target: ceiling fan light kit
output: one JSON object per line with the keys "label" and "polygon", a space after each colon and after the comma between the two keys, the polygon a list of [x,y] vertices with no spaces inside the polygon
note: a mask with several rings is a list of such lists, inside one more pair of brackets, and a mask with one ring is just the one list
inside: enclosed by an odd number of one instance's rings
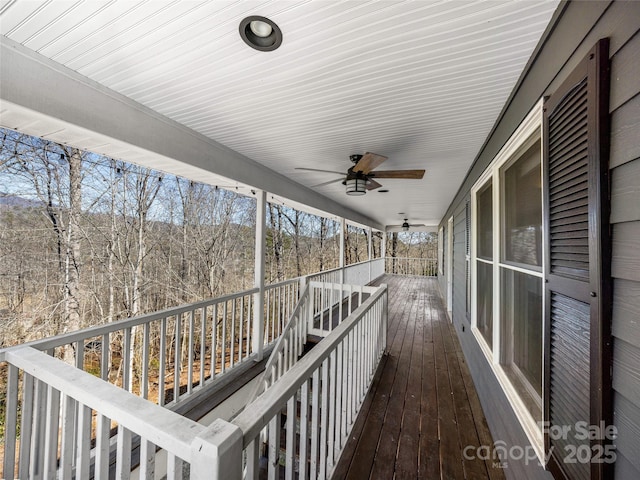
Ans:
{"label": "ceiling fan light kit", "polygon": [[[354,165],[348,169],[344,180],[341,178],[318,184],[313,187],[323,186],[342,181],[346,188],[346,194],[353,196],[364,195],[369,190],[379,189],[382,185],[375,180],[379,178],[402,179],[422,179],[426,170],[400,170],[372,171],[388,159],[387,157],[373,153],[368,152],[363,155],[350,155],[350,160]],[[339,173],[334,171],[309,168],[295,168],[298,170],[332,173]],[[379,192],[389,192],[386,189]]]}
{"label": "ceiling fan light kit", "polygon": [[353,196],[360,196],[366,194],[366,182],[367,184],[366,178],[362,177],[357,177],[353,178],[345,180],[346,190],[346,194]]}

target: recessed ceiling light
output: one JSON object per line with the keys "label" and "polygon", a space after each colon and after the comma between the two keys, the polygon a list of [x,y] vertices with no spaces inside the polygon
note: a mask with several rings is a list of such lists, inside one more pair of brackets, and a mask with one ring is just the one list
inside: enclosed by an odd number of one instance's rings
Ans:
{"label": "recessed ceiling light", "polygon": [[242,20],[239,26],[240,35],[247,44],[253,48],[260,51],[271,51],[276,49],[281,45],[283,36],[279,27],[271,20],[265,17],[259,16],[249,16]]}
{"label": "recessed ceiling light", "polygon": [[378,191],[377,189],[378,193],[387,193],[390,191],[387,189],[378,189]]}

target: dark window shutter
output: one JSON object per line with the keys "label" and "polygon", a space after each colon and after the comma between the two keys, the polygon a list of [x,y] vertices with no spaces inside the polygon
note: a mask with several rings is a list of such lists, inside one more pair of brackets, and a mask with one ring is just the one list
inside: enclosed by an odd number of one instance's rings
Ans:
{"label": "dark window shutter", "polygon": [[597,426],[602,421],[611,424],[610,333],[610,261],[608,163],[608,101],[609,81],[608,42],[605,38],[597,44],[551,97],[545,102],[543,119],[544,125],[545,223],[547,239],[545,274],[546,281],[545,302],[545,420],[551,425],[571,427],[568,438],[545,435],[545,448],[550,454],[549,468],[556,478],[579,479],[608,479],[607,464],[592,462],[565,462],[572,449],[591,449],[593,457],[604,442],[600,440],[580,440],[575,437],[577,421]]}

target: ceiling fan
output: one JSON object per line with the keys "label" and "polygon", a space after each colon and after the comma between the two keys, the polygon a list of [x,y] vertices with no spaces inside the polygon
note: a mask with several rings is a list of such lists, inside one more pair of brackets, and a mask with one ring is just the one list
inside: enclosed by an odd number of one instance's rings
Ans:
{"label": "ceiling fan", "polygon": [[409,224],[407,218],[405,218],[403,223],[400,225],[390,225],[386,228],[391,229],[400,229],[403,231],[407,231],[412,227],[424,227],[427,225],[423,224]]}
{"label": "ceiling fan", "polygon": [[426,170],[397,170],[373,171],[388,158],[387,157],[373,153],[368,152],[363,155],[351,155],[350,160],[354,165],[347,170],[346,175],[342,172],[309,168],[295,168],[298,170],[333,173],[341,175],[340,178],[314,185],[311,187],[318,187],[340,182],[346,186],[346,193],[349,195],[365,195],[367,190],[373,190],[383,186],[374,179],[386,178],[399,179],[422,179]]}

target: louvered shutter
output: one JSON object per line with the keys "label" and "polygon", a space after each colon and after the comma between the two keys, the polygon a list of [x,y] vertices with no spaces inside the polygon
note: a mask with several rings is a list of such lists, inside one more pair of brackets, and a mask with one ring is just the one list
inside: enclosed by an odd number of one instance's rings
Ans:
{"label": "louvered shutter", "polygon": [[545,330],[546,334],[545,383],[545,420],[552,426],[569,426],[571,430],[566,438],[545,434],[545,447],[551,454],[549,468],[557,478],[580,479],[604,479],[607,464],[581,461],[585,456],[572,456],[573,448],[583,455],[587,448],[596,453],[603,442],[577,439],[575,427],[578,421],[597,426],[601,420],[610,423],[610,262],[608,179],[608,43],[606,39],[600,41],[554,94],[544,104],[544,145],[546,253]]}

